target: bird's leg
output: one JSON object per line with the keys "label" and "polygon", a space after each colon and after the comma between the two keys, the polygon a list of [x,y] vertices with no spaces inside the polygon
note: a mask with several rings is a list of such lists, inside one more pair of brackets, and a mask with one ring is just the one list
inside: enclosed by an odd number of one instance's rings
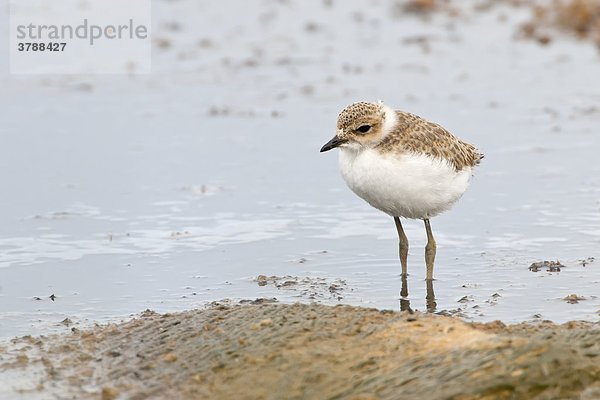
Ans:
{"label": "bird's leg", "polygon": [[402,271],[402,276],[405,277],[407,276],[407,265],[408,247],[409,249],[408,241],[399,218],[400,217],[394,217],[394,220],[398,234],[399,240],[399,253]]}
{"label": "bird's leg", "polygon": [[433,280],[433,271],[434,263],[436,252],[436,243],[432,233],[429,219],[424,219],[425,226],[428,240],[425,250],[426,272],[426,280]]}

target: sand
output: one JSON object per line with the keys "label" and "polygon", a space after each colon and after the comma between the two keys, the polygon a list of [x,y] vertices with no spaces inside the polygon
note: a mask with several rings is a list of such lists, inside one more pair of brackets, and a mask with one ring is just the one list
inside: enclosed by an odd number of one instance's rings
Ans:
{"label": "sand", "polygon": [[288,305],[259,300],[235,305],[216,303],[205,309],[162,315],[149,310],[130,321],[54,336],[17,338],[0,351],[0,397],[21,393],[23,398],[130,399],[347,399],[388,399],[417,398],[442,399],[600,399],[600,324],[585,322],[521,324],[506,326],[502,323],[473,324],[454,317],[353,307],[298,304]]}

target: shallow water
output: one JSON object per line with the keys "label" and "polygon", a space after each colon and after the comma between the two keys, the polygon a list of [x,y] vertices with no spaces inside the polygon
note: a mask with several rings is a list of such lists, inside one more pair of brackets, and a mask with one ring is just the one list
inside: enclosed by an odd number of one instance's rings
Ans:
{"label": "shallow water", "polygon": [[[185,1],[153,3],[155,37],[168,40],[172,46],[154,51],[152,76],[20,77],[0,74],[2,118],[0,156],[0,337],[64,329],[61,319],[100,321],[124,317],[148,308],[163,312],[198,307],[212,300],[275,297],[282,301],[312,301],[301,286],[259,286],[253,279],[259,275],[296,276],[345,283],[338,295],[317,284],[316,301],[399,309],[401,281],[394,224],[390,218],[364,204],[347,189],[338,173],[336,154],[317,151],[334,133],[335,117],[341,108],[352,101],[378,99],[438,122],[466,140],[478,145],[486,156],[464,198],[450,212],[431,221],[438,244],[435,289],[437,312],[457,312],[473,320],[513,322],[541,318],[559,322],[575,319],[599,320],[600,261],[582,266],[579,260],[596,257],[600,239],[600,138],[600,91],[591,79],[600,65],[600,57],[591,46],[565,39],[546,47],[514,39],[516,24],[528,17],[526,10],[498,7],[486,13],[468,11],[461,17],[435,16],[427,22],[415,16],[393,16],[387,2],[373,0],[368,11],[360,10],[364,2],[350,1],[327,7],[320,3],[280,2],[240,2],[236,15],[219,10],[218,3]],[[404,223],[410,243],[408,295],[412,309],[425,310],[424,228],[419,220]],[[559,272],[529,272],[532,261],[559,259],[566,267]],[[561,300],[572,293],[587,298],[574,305]],[[7,59],[1,58],[0,69],[7,70]]]}

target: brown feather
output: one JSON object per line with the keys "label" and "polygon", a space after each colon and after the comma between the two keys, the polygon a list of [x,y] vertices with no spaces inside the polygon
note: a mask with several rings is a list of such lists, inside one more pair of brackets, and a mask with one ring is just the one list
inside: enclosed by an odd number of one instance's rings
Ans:
{"label": "brown feather", "polygon": [[472,145],[459,139],[438,124],[430,122],[416,115],[396,110],[398,121],[396,128],[387,135],[383,139],[375,148],[382,152],[397,152],[401,153],[410,152],[425,154],[435,158],[445,159],[452,164],[458,172],[466,167],[472,167],[478,164],[484,156]]}

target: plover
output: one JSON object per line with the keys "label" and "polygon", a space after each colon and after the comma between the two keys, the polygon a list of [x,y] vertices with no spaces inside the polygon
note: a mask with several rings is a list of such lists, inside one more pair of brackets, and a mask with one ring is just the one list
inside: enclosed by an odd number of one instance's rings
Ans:
{"label": "plover", "polygon": [[339,164],[343,179],[352,191],[372,206],[393,217],[399,237],[399,253],[403,276],[407,276],[408,241],[399,218],[420,219],[424,221],[427,237],[427,244],[425,249],[426,279],[433,280],[433,269],[436,252],[436,243],[431,230],[430,219],[447,210],[461,197],[468,187],[475,166],[479,164],[483,156],[474,146],[459,139],[439,125],[407,112],[396,111],[382,103],[358,102],[345,107],[338,116],[336,135],[319,150],[323,152],[340,147]]}

